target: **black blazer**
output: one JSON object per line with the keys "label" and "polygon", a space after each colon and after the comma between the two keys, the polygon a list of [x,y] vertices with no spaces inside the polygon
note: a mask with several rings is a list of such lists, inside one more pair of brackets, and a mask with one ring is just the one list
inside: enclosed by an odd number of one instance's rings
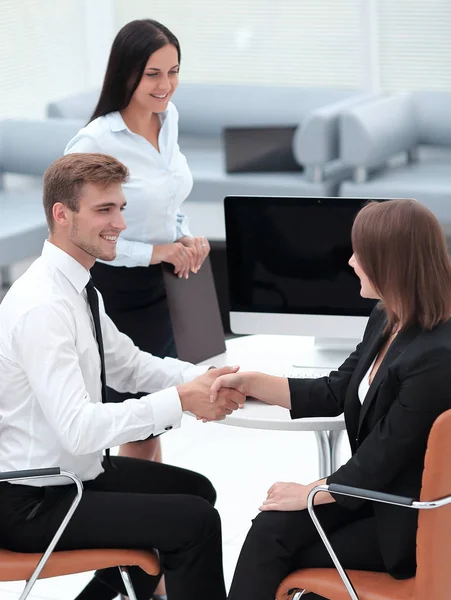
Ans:
{"label": "black blazer", "polygon": [[[328,478],[327,483],[337,483],[412,497],[419,499],[428,435],[435,420],[441,413],[451,408],[451,320],[429,331],[413,326],[398,334],[388,350],[376,374],[362,406],[358,397],[359,384],[386,339],[383,333],[386,322],[385,312],[377,306],[372,312],[362,341],[338,370],[320,379],[289,379],[293,418],[316,416],[334,416],[344,413],[352,454],[351,459]],[[417,519],[417,510],[373,503],[381,551],[388,572],[399,579],[414,575]],[[365,501],[335,495],[336,502],[351,509],[360,507]]]}

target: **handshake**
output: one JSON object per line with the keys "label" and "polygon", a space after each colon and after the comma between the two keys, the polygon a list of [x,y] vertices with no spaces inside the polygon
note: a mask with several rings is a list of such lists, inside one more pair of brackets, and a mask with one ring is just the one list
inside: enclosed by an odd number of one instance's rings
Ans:
{"label": "handshake", "polygon": [[[234,411],[242,407],[246,399],[246,394],[244,386],[240,385],[240,378],[232,376],[239,370],[239,366],[210,369],[205,373],[188,383],[182,384],[177,387],[183,411],[188,411],[204,422],[221,420]],[[222,384],[227,380],[227,387]]]}

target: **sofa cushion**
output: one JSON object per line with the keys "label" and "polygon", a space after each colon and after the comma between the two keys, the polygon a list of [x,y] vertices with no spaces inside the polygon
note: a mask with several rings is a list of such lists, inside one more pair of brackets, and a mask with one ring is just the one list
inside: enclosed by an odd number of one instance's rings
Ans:
{"label": "sofa cushion", "polygon": [[340,196],[387,198],[414,198],[432,210],[442,224],[451,223],[451,161],[442,160],[433,161],[422,160],[422,161],[408,164],[397,168],[387,169],[378,172],[365,183],[357,183],[350,181],[343,182],[340,187]]}
{"label": "sofa cushion", "polygon": [[311,110],[352,96],[356,94],[347,90],[270,86],[182,83],[174,94],[173,101],[179,112],[179,133],[207,136],[219,136],[224,128],[230,126],[244,127],[261,126],[290,126],[300,124]]}
{"label": "sofa cushion", "polygon": [[10,190],[6,189],[0,190],[0,265],[8,265],[28,257],[40,254],[44,241],[48,236],[48,229],[42,202],[42,188],[39,184],[29,189]]}
{"label": "sofa cushion", "polygon": [[451,92],[415,92],[413,95],[413,100],[419,143],[437,146],[451,146]]}

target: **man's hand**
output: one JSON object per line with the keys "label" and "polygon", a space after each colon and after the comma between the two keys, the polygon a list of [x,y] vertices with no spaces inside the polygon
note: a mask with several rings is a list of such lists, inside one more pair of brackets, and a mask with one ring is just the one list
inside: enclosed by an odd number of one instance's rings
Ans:
{"label": "man's hand", "polygon": [[241,406],[245,400],[245,396],[238,391],[231,389],[225,389],[218,396],[216,400],[212,402],[210,396],[210,390],[213,383],[220,376],[237,372],[239,368],[238,366],[211,369],[199,377],[188,383],[177,386],[182,406],[182,410],[191,412],[204,421],[219,420],[223,419]]}
{"label": "man's hand", "polygon": [[210,251],[210,246],[207,238],[203,237],[196,237],[184,236],[177,241],[182,244],[186,247],[193,251],[194,258],[193,265],[194,265],[191,269],[192,273],[197,273]]}
{"label": "man's hand", "polygon": [[150,265],[159,264],[162,262],[166,262],[174,265],[174,273],[180,277],[188,278],[189,271],[195,269],[196,251],[180,242],[176,242],[168,244],[154,245]]}
{"label": "man's hand", "polygon": [[212,384],[210,391],[210,398],[212,402],[216,402],[218,396],[226,390],[235,390],[245,397],[248,395],[246,388],[246,382],[245,373],[230,373],[221,375],[216,378]]}

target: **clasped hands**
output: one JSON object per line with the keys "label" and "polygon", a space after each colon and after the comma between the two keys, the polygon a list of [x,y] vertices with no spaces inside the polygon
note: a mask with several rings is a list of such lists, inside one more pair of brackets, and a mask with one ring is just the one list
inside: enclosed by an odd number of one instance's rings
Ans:
{"label": "clasped hands", "polygon": [[208,241],[205,237],[199,237],[183,236],[173,243],[154,245],[152,256],[150,264],[159,264],[162,262],[171,263],[174,267],[174,274],[180,278],[184,278],[188,279],[190,272],[197,273],[210,251],[210,247]]}
{"label": "clasped hands", "polygon": [[202,375],[190,382],[177,386],[178,391],[183,410],[191,412],[199,419],[205,422],[221,420],[234,411],[242,407],[245,401],[246,397],[241,391],[228,387],[223,387],[212,397],[212,386],[217,379],[222,376],[235,373],[239,370],[238,366],[211,369]]}

